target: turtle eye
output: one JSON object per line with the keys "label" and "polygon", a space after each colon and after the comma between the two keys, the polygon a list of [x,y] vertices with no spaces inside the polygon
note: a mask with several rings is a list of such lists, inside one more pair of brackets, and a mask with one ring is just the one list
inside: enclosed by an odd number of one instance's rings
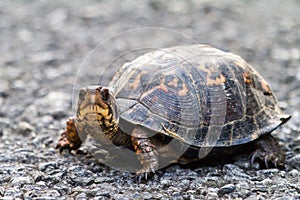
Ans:
{"label": "turtle eye", "polygon": [[109,92],[109,90],[107,88],[103,88],[101,91],[101,96],[102,100],[107,101],[109,100],[109,95],[110,97]]}
{"label": "turtle eye", "polygon": [[81,89],[79,93],[79,98],[82,102],[83,100],[84,102],[85,98],[87,92],[86,89]]}

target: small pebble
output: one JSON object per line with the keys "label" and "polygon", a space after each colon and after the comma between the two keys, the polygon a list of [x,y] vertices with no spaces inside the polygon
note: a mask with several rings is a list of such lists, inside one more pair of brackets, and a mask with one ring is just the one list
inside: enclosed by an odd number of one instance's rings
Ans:
{"label": "small pebble", "polygon": [[266,186],[270,186],[274,183],[273,182],[270,178],[267,178],[263,180],[262,179],[261,183]]}
{"label": "small pebble", "polygon": [[40,171],[44,171],[49,168],[53,169],[57,168],[57,162],[51,161],[53,162],[48,162],[40,163],[38,166],[38,168]]}
{"label": "small pebble", "polygon": [[288,171],[288,175],[290,175],[292,177],[300,177],[300,172],[298,170],[294,169],[292,170],[289,172]]}
{"label": "small pebble", "polygon": [[19,130],[18,130],[20,134],[25,135],[23,136],[27,136],[35,132],[35,129],[32,125],[27,122],[23,121],[21,121],[20,123],[19,121],[18,127],[19,125]]}
{"label": "small pebble", "polygon": [[210,200],[218,200],[219,198],[218,194],[213,192],[210,192],[206,194],[205,199]]}
{"label": "small pebble", "polygon": [[232,193],[234,190],[235,192],[236,186],[233,184],[229,184],[225,185],[219,189],[218,194],[219,195],[221,196],[225,194]]}
{"label": "small pebble", "polygon": [[263,185],[256,185],[255,187],[250,190],[253,192],[267,192],[267,187]]}
{"label": "small pebble", "polygon": [[34,181],[31,177],[27,176],[22,177],[20,176],[14,176],[16,177],[12,177],[11,181],[10,181],[12,185],[16,185],[29,184],[33,184],[34,182]]}
{"label": "small pebble", "polygon": [[292,167],[293,167],[298,170],[300,170],[300,154],[298,154],[294,156],[288,160],[288,161]]}

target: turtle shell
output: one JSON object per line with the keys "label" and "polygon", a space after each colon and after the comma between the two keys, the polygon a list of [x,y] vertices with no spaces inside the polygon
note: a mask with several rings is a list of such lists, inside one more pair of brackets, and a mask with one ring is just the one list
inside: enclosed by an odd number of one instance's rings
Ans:
{"label": "turtle shell", "polygon": [[254,140],[263,134],[271,132],[287,120],[289,116],[283,114],[278,107],[276,98],[266,81],[248,64],[239,56],[205,45],[194,45],[190,46],[180,46],[156,50],[141,56],[131,62],[124,64],[111,81],[110,86],[116,99],[120,119],[134,125],[139,125],[148,129],[153,133],[161,133],[198,147],[220,147],[243,144]]}

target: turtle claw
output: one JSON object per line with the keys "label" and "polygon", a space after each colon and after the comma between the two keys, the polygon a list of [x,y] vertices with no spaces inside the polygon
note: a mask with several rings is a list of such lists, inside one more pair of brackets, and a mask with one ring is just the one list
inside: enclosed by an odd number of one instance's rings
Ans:
{"label": "turtle claw", "polygon": [[[135,175],[135,180],[140,184],[144,176],[144,174],[142,173],[137,172]],[[147,180],[146,177],[145,180]]]}
{"label": "turtle claw", "polygon": [[282,157],[275,152],[265,152],[258,149],[251,154],[250,164],[250,168],[252,169],[255,161],[258,160],[260,164],[262,164],[264,168],[269,169],[269,168],[273,168],[284,169],[284,157]]}
{"label": "turtle claw", "polygon": [[72,150],[75,150],[79,148],[82,142],[78,135],[75,127],[74,118],[70,118],[66,123],[67,126],[66,127],[65,131],[61,133],[61,136],[55,148],[60,150],[58,151],[61,153],[66,149],[71,153]]}
{"label": "turtle claw", "polygon": [[[269,168],[268,159],[269,161],[268,156],[265,156],[264,159],[264,163],[266,168]],[[275,162],[275,164],[276,164],[276,163]]]}
{"label": "turtle claw", "polygon": [[138,176],[138,183],[141,183],[142,177],[143,176]]}
{"label": "turtle claw", "polygon": [[150,175],[151,176],[155,174],[155,169],[152,167],[145,167],[141,169],[142,170],[137,171],[135,177],[136,175],[136,177],[139,184],[142,180],[146,180],[147,181]]}
{"label": "turtle claw", "polygon": [[58,142],[58,143],[55,148],[55,149],[59,149],[59,153],[61,154],[64,150],[68,150],[70,154],[71,152],[74,148],[74,145],[72,145],[63,132],[62,135]]}
{"label": "turtle claw", "polygon": [[153,168],[151,168],[151,171],[154,175],[155,173],[155,169]]}
{"label": "turtle claw", "polygon": [[140,183],[142,179],[147,180],[148,180],[148,177],[154,175],[156,170],[158,167],[157,162],[153,162],[155,163],[148,163],[148,165],[145,165],[143,168],[136,172],[136,176],[138,179],[139,183]]}
{"label": "turtle claw", "polygon": [[143,179],[144,180],[147,181],[149,177],[150,174],[146,172],[144,173],[136,173],[136,175],[135,176],[138,183],[141,183]]}
{"label": "turtle claw", "polygon": [[61,135],[61,137],[58,142],[55,148],[55,149],[59,149],[59,153],[61,153],[64,151],[62,150],[69,149],[67,150],[71,151],[71,148],[69,140],[67,139],[66,132],[63,132]]}
{"label": "turtle claw", "polygon": [[253,169],[253,166],[255,161],[257,157],[257,154],[255,150],[254,152],[250,154],[250,168]]}
{"label": "turtle claw", "polygon": [[138,158],[143,168],[136,172],[136,176],[138,177],[139,181],[139,182],[143,179],[147,180],[148,179],[148,175],[152,173],[155,174],[155,171],[158,167],[158,161],[157,156],[158,154],[156,150],[154,145],[147,135],[144,131],[143,129],[136,128],[133,132],[131,139],[132,144],[136,152]]}
{"label": "turtle claw", "polygon": [[277,158],[276,158],[273,163],[276,168],[280,168],[281,167],[277,165],[279,164],[277,164],[279,159]]}
{"label": "turtle claw", "polygon": [[256,150],[249,156],[251,156],[250,163],[250,167],[252,168],[254,163],[256,160],[265,168],[273,168],[284,169],[285,161],[285,154],[284,152],[279,145],[277,140],[270,135],[266,135],[257,140],[254,144],[256,148]]}

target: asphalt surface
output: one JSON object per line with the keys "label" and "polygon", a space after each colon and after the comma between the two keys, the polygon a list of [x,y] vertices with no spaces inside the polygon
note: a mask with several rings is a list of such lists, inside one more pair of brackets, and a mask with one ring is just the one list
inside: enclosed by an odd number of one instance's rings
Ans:
{"label": "asphalt surface", "polygon": [[[0,71],[0,199],[300,199],[300,111],[300,4],[298,0],[280,1],[161,1],[156,0],[140,2],[127,0],[121,1],[35,1],[0,1],[0,38],[1,42]],[[200,166],[195,168],[173,165],[158,171],[150,180],[137,183],[133,174],[116,170],[102,164],[89,154],[70,155],[66,152],[60,155],[54,148],[67,119],[74,114],[72,101],[75,97],[78,88],[84,85],[97,82],[100,74],[105,73],[103,82],[109,80],[120,64],[147,50],[143,49],[116,59],[121,51],[139,48],[189,44],[195,40],[200,43],[208,44],[240,55],[260,72],[269,83],[276,94],[281,108],[293,117],[288,123],[273,133],[280,140],[280,144],[285,148],[287,161],[285,170],[270,169],[264,170],[254,166],[254,170],[250,170],[247,156],[237,157],[233,163],[213,166]],[[144,27],[161,27],[165,29],[145,29],[117,35],[123,31]],[[94,56],[83,62],[91,50],[100,43]],[[179,32],[167,31],[171,29]],[[108,38],[112,39],[104,42]]]}

